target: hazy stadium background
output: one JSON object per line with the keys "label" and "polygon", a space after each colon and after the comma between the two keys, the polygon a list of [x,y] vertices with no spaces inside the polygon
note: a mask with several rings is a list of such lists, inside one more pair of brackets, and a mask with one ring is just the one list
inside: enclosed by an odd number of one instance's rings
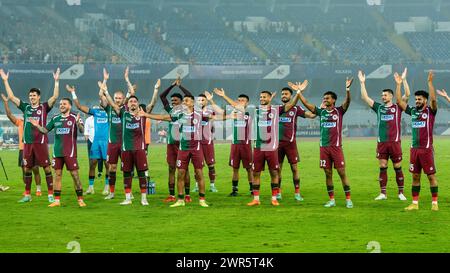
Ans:
{"label": "hazy stadium background", "polygon": [[[289,81],[310,80],[310,85],[305,95],[318,104],[323,91],[332,90],[339,94],[338,103],[342,102],[345,76],[354,76],[355,80],[352,90],[352,103],[344,123],[347,136],[375,136],[375,116],[360,98],[357,71],[362,68],[367,76],[367,87],[372,98],[379,99],[380,89],[394,88],[393,72],[409,68],[408,78],[412,91],[426,88],[426,74],[429,68],[436,71],[435,84],[438,89],[448,87],[450,55],[450,0],[427,1],[423,0],[396,1],[390,0],[322,0],[252,0],[205,0],[131,1],[109,0],[94,1],[84,0],[44,0],[40,1],[0,0],[0,14],[3,22],[0,26],[0,47],[1,67],[11,71],[10,82],[17,97],[25,98],[30,87],[39,87],[42,91],[42,99],[46,100],[52,92],[53,82],[50,71],[61,65],[62,73],[61,97],[68,95],[64,87],[65,83],[74,84],[82,104],[92,105],[97,102],[96,81],[102,78],[101,69],[106,66],[111,73],[110,90],[124,89],[123,72],[126,65],[131,65],[130,79],[139,86],[138,96],[147,104],[156,79],[163,78],[161,91],[171,83],[179,72],[183,77],[183,84],[195,94],[217,87],[224,87],[232,98],[241,93],[248,93],[255,104],[259,103],[258,92],[264,89],[279,91]],[[449,119],[445,100],[439,97],[440,113],[437,117],[435,134],[446,134]],[[300,118],[298,136],[317,135],[317,120],[306,121]],[[0,124],[6,129],[4,139],[15,138],[16,131],[2,114]],[[154,112],[163,112],[159,102]],[[152,137],[157,138],[155,122]],[[11,107],[15,113],[20,114],[16,107]],[[404,121],[404,133],[408,131]]]}

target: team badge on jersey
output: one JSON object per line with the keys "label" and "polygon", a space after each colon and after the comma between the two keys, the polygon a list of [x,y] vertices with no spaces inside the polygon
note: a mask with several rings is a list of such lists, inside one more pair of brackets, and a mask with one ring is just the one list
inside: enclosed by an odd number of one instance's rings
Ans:
{"label": "team badge on jersey", "polygon": [[67,124],[69,126],[73,125],[72,124],[72,121],[68,121]]}
{"label": "team badge on jersey", "polygon": [[269,113],[268,116],[269,118],[273,118],[274,117],[273,113]]}
{"label": "team badge on jersey", "polygon": [[198,120],[194,119],[193,122],[195,124],[199,123],[198,122]]}
{"label": "team badge on jersey", "polygon": [[338,116],[337,115],[333,115],[332,118],[333,120],[337,120],[338,118]]}
{"label": "team badge on jersey", "polygon": [[428,115],[425,113],[423,113],[422,116],[423,119],[427,119]]}
{"label": "team badge on jersey", "polygon": [[294,116],[294,112],[290,111],[289,114],[290,116]]}
{"label": "team badge on jersey", "polygon": [[244,115],[244,119],[247,120],[249,119],[249,116],[248,115]]}
{"label": "team badge on jersey", "polygon": [[394,113],[396,112],[396,109],[395,108],[391,108],[391,112]]}
{"label": "team badge on jersey", "polygon": [[138,121],[141,119],[139,118],[141,117],[137,116],[134,118]]}
{"label": "team badge on jersey", "polygon": [[41,110],[37,110],[36,113],[39,115],[41,115],[42,111]]}

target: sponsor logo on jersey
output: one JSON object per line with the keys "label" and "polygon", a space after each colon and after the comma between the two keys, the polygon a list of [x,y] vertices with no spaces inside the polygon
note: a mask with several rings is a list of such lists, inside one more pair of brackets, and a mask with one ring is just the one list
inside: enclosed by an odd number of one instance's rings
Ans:
{"label": "sponsor logo on jersey", "polygon": [[40,118],[38,117],[30,117],[28,118],[39,122],[40,120]]}
{"label": "sponsor logo on jersey", "polygon": [[138,123],[127,123],[126,125],[126,129],[136,129],[140,127],[140,124]]}
{"label": "sponsor logo on jersey", "polygon": [[426,126],[426,122],[424,121],[415,121],[413,122],[412,123],[412,128],[424,128]]}
{"label": "sponsor logo on jersey", "polygon": [[62,125],[62,122],[55,122],[54,126],[57,127]]}
{"label": "sponsor logo on jersey", "polygon": [[202,119],[201,125],[204,126],[208,125],[208,121],[203,121]]}
{"label": "sponsor logo on jersey", "polygon": [[287,123],[291,122],[293,120],[289,117],[280,117],[280,122]]}
{"label": "sponsor logo on jersey", "polygon": [[323,122],[322,125],[322,127],[327,128],[332,128],[336,127],[336,122]]}
{"label": "sponsor logo on jersey", "polygon": [[261,122],[261,119],[258,123],[258,126],[267,127],[272,125],[272,120],[262,120]]}
{"label": "sponsor logo on jersey", "polygon": [[69,134],[70,132],[70,128],[57,128],[56,130],[56,134],[60,135]]}
{"label": "sponsor logo on jersey", "polygon": [[111,122],[115,124],[117,124],[121,123],[121,119],[118,117],[112,117]]}
{"label": "sponsor logo on jersey", "polygon": [[182,131],[185,133],[191,133],[195,132],[195,126],[186,126],[186,125],[182,127]]}
{"label": "sponsor logo on jersey", "polygon": [[389,121],[394,120],[394,115],[381,115],[381,118],[380,116],[381,121]]}
{"label": "sponsor logo on jersey", "polygon": [[107,123],[108,119],[107,121],[107,118],[101,117],[102,118],[97,118],[97,123]]}

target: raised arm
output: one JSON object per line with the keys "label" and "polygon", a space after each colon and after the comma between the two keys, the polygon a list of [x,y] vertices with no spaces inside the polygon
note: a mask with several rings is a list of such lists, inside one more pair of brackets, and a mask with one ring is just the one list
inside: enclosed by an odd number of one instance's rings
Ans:
{"label": "raised arm", "polygon": [[296,95],[295,95],[293,100],[290,101],[284,105],[284,111],[286,112],[290,110],[290,109],[296,105],[299,99],[298,93],[300,93],[304,91],[307,88],[308,84],[308,80],[304,80],[303,82],[298,84],[297,87],[296,91],[297,91]]}
{"label": "raised arm", "polygon": [[433,83],[433,78],[434,76],[433,71],[430,70],[428,76],[428,86],[429,92],[430,106],[433,111],[436,112],[438,107],[437,104],[436,92]]}
{"label": "raised arm", "polygon": [[120,112],[120,107],[116,104],[115,104],[114,100],[113,100],[108,92],[106,84],[103,83],[99,81],[98,83],[99,87],[103,93],[107,100],[109,105],[113,108],[117,115],[118,114],[119,116]]}
{"label": "raised arm", "polygon": [[374,104],[374,102],[368,95],[365,84],[365,76],[364,72],[360,70],[358,73],[358,77],[360,82],[361,88],[361,97],[363,101],[365,101],[368,106],[372,108]]}
{"label": "raised arm", "polygon": [[343,102],[342,107],[344,111],[348,111],[347,110],[350,104],[351,100],[350,89],[351,84],[352,86],[353,78],[350,78],[350,80],[347,76],[346,81],[346,95]]}
{"label": "raised arm", "polygon": [[4,83],[7,94],[9,99],[18,107],[20,104],[20,99],[14,96],[13,92],[10,86],[8,81],[9,77],[9,72],[7,73],[4,72],[3,69],[0,69],[0,75]]}
{"label": "raised arm", "polygon": [[127,87],[129,95],[135,95],[135,88],[131,82],[129,78],[129,67],[127,66],[124,73],[124,78],[127,84]]}
{"label": "raised arm", "polygon": [[29,118],[29,120],[28,121],[41,132],[41,133],[46,134],[49,132],[45,127],[41,126],[40,127],[39,121]]}
{"label": "raised arm", "polygon": [[207,100],[210,102],[211,106],[216,114],[221,115],[223,115],[225,111],[216,104],[213,99],[213,94],[209,93],[208,91],[204,91],[204,95],[205,95]]}
{"label": "raised arm", "polygon": [[409,85],[406,78],[407,76],[407,68],[405,68],[402,74],[403,85],[405,93],[402,97],[402,100],[406,102],[407,103],[409,99],[410,95],[410,90]]}
{"label": "raised arm", "polygon": [[237,110],[241,112],[245,112],[245,107],[239,104],[235,101],[230,98],[226,95],[224,90],[223,88],[219,89],[218,88],[214,88],[214,93],[215,93],[219,96],[223,98],[227,103]]}
{"label": "raised arm", "polygon": [[[300,91],[301,89],[301,85],[298,81],[297,83],[288,82],[288,84],[293,90],[297,91],[296,97],[297,95],[298,97],[298,98],[302,103],[312,114],[316,114],[315,110],[316,106],[312,104],[307,101],[307,100],[303,95],[302,91]],[[306,80],[306,85],[308,84]],[[305,87],[306,89],[306,86]]]}
{"label": "raised arm", "polygon": [[155,120],[168,121],[172,121],[171,116],[167,114],[153,114],[145,112],[141,107],[138,114],[140,117],[144,117]]}
{"label": "raised arm", "polygon": [[83,112],[87,114],[89,113],[89,107],[80,104],[80,103],[78,99],[75,91],[76,91],[74,86],[69,86],[71,85],[66,84],[66,90],[70,93],[71,93],[73,101],[76,107]]}
{"label": "raised arm", "polygon": [[174,81],[169,87],[162,92],[159,96],[163,104],[164,109],[167,109],[167,107],[170,107],[170,104],[168,100],[167,101],[167,97],[171,90],[177,85],[177,81]]}
{"label": "raised arm", "polygon": [[54,83],[54,89],[53,94],[48,100],[48,104],[51,109],[54,105],[59,96],[59,84],[60,72],[60,68],[58,67],[56,71],[56,72],[53,73]]}
{"label": "raised arm", "polygon": [[450,98],[445,90],[446,89],[441,89],[443,90],[436,90],[437,94],[443,97],[448,101],[446,102],[450,102]]}
{"label": "raised arm", "polygon": [[305,114],[305,118],[314,119],[317,115],[309,111],[306,111]]}
{"label": "raised arm", "polygon": [[[106,107],[108,104],[106,97],[103,94],[103,92],[100,88],[99,90],[100,106],[101,104],[102,108],[106,108]],[[109,78],[109,74],[106,69],[107,68],[103,68],[103,84],[107,85],[107,81]]]}
{"label": "raised arm", "polygon": [[147,113],[151,113],[156,103],[157,99],[158,93],[161,83],[160,79],[158,79],[154,87],[154,90],[152,98],[149,104],[147,105],[146,110]]}
{"label": "raised arm", "polygon": [[403,81],[400,75],[396,72],[394,73],[394,77],[396,84],[396,97],[397,103],[402,110],[405,111],[407,107],[407,103],[402,99],[401,90],[402,81]]}
{"label": "raised arm", "polygon": [[193,94],[187,89],[181,85],[181,80],[180,76],[178,76],[176,82],[177,84],[184,94],[184,95],[193,96]]}
{"label": "raised arm", "polygon": [[9,107],[8,102],[8,97],[6,96],[2,93],[1,96],[3,101],[6,114],[9,120],[14,124],[16,124],[17,120],[17,119],[12,113]]}

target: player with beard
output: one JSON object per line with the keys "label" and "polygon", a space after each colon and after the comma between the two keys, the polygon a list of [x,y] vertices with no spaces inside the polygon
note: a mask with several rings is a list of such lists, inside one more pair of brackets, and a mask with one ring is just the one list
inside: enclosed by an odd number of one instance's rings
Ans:
{"label": "player with beard", "polygon": [[127,101],[127,109],[116,104],[109,94],[105,83],[98,82],[99,86],[107,100],[109,105],[113,108],[114,112],[120,117],[122,126],[122,138],[121,151],[122,167],[124,179],[125,193],[125,200],[119,204],[124,205],[128,205],[132,204],[131,197],[132,171],[136,168],[138,175],[141,192],[141,203],[144,207],[148,205],[147,196],[147,185],[146,172],[148,169],[147,158],[145,150],[145,134],[144,130],[145,124],[145,118],[138,115],[139,111],[139,102],[137,97],[133,95],[130,95]]}
{"label": "player with beard", "polygon": [[396,95],[397,103],[402,110],[407,114],[411,116],[412,136],[412,142],[410,150],[410,171],[412,174],[412,194],[413,202],[404,210],[419,210],[418,200],[419,200],[421,172],[423,171],[427,176],[430,184],[430,189],[432,197],[432,203],[431,210],[438,211],[438,183],[435,175],[436,171],[434,160],[433,133],[435,118],[438,109],[435,89],[433,85],[433,72],[429,70],[428,79],[428,87],[429,93],[423,90],[419,90],[415,92],[415,107],[411,107],[404,102],[401,97],[401,87],[402,79],[396,72],[394,75],[397,85],[396,90]]}
{"label": "player with beard", "polygon": [[72,177],[78,201],[79,207],[85,207],[86,205],[83,200],[83,192],[81,183],[78,172],[79,166],[77,160],[77,131],[83,134],[84,126],[79,114],[75,115],[71,110],[72,106],[72,101],[68,98],[63,98],[60,102],[60,114],[53,117],[49,123],[44,127],[40,125],[40,121],[30,118],[30,123],[35,127],[43,134],[49,134],[47,133],[55,128],[55,138],[53,148],[53,154],[52,165],[55,171],[55,201],[48,206],[51,207],[59,207],[61,204],[60,200],[62,184],[62,170],[65,164]]}

